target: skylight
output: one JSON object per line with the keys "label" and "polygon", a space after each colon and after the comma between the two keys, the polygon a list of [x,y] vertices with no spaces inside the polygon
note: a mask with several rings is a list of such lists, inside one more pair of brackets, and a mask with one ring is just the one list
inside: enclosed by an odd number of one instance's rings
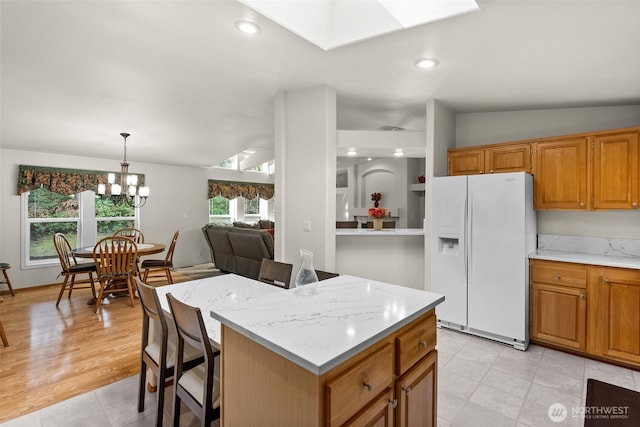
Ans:
{"label": "skylight", "polygon": [[479,9],[475,0],[312,0],[305,1],[295,0],[238,0],[242,3],[294,33],[325,50],[329,50],[391,32],[447,18]]}

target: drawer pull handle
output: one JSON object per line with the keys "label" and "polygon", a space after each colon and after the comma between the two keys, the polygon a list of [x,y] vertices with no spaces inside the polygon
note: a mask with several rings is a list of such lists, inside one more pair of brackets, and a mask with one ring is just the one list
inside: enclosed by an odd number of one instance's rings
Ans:
{"label": "drawer pull handle", "polygon": [[412,390],[410,387],[403,387],[402,389],[408,397],[411,394]]}
{"label": "drawer pull handle", "polygon": [[556,274],[556,279],[560,280],[561,279],[561,275],[560,274]]}
{"label": "drawer pull handle", "polygon": [[365,389],[366,387],[367,391],[371,391],[373,390],[373,386],[372,384],[368,382],[364,382],[363,384]]}
{"label": "drawer pull handle", "polygon": [[428,342],[426,341],[420,341],[419,343],[419,347],[423,349],[426,349],[428,346]]}
{"label": "drawer pull handle", "polygon": [[584,299],[585,298],[585,294],[584,293],[580,293],[579,296],[580,299]]}
{"label": "drawer pull handle", "polygon": [[390,406],[394,409],[397,407],[397,400],[395,399],[391,399],[388,401]]}
{"label": "drawer pull handle", "polygon": [[603,277],[603,282],[605,283],[609,283],[609,279],[605,277],[604,279]]}

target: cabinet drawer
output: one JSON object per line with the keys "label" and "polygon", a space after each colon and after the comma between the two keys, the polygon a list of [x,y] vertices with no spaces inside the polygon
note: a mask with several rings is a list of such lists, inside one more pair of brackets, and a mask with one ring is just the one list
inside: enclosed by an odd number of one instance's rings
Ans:
{"label": "cabinet drawer", "polygon": [[531,278],[533,282],[553,284],[578,288],[586,288],[587,280],[587,267],[580,264],[575,264],[555,262],[543,262],[536,261],[533,265]]}
{"label": "cabinet drawer", "polygon": [[327,394],[329,426],[337,426],[343,424],[387,388],[391,386],[393,378],[393,346],[389,343],[354,365],[333,379],[327,382],[326,387]]}
{"label": "cabinet drawer", "polygon": [[396,371],[399,376],[412,366],[423,357],[435,348],[436,344],[436,317],[432,312],[431,314],[407,331],[399,335],[396,339],[397,369]]}

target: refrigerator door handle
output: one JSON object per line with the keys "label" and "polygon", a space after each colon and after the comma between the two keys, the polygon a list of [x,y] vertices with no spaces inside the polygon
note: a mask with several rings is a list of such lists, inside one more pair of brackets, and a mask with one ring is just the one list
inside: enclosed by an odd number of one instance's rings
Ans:
{"label": "refrigerator door handle", "polygon": [[467,241],[467,251],[468,256],[467,265],[467,280],[468,286],[472,284],[473,266],[473,238],[474,204],[474,200],[473,195],[470,194],[467,202],[469,206],[468,210],[468,214]]}
{"label": "refrigerator door handle", "polygon": [[466,283],[468,283],[469,277],[469,270],[468,272],[469,264],[469,253],[468,246],[469,238],[468,234],[469,214],[468,197],[465,197],[464,204],[463,236],[464,240],[462,262],[463,260],[463,269]]}

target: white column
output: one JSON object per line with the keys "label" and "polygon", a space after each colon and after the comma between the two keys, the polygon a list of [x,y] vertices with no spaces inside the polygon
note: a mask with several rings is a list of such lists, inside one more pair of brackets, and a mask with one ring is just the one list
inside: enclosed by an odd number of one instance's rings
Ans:
{"label": "white column", "polygon": [[275,247],[275,259],[294,264],[294,275],[300,263],[299,248],[305,248],[314,252],[314,268],[333,272],[335,266],[336,144],[336,91],[329,87],[317,87],[280,93],[275,97],[275,156],[276,162],[275,185],[275,218],[276,222]]}

